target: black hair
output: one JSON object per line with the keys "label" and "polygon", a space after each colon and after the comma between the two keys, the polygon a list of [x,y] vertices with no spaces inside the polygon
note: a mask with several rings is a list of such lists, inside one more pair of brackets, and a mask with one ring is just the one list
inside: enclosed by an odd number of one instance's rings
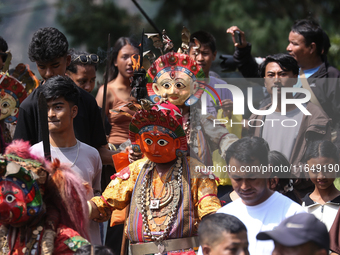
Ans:
{"label": "black hair", "polygon": [[319,56],[323,55],[322,54],[323,48],[324,48],[323,31],[319,24],[315,21],[311,19],[305,19],[301,20],[296,20],[291,28],[291,31],[299,34],[303,36],[305,41],[305,45],[308,46],[313,42],[316,44],[316,51]]}
{"label": "black hair", "polygon": [[318,141],[313,141],[308,144],[304,157],[304,161],[305,163],[310,159],[312,158],[325,157],[334,159],[337,162],[339,162],[339,152],[337,148],[331,141],[323,140],[316,140]]}
{"label": "black hair", "polygon": [[42,86],[42,88],[41,92],[45,97],[47,101],[56,99],[62,97],[68,102],[72,105],[78,105],[79,97],[79,90],[75,83],[74,83],[72,79],[67,76],[62,76],[58,75],[48,79]]}
{"label": "black hair", "polygon": [[203,218],[203,219],[199,225],[198,232],[200,245],[207,244],[211,245],[218,241],[224,232],[229,233],[235,234],[239,233],[243,231],[247,231],[246,226],[236,217],[228,214],[220,213],[216,213],[207,216]]}
{"label": "black hair", "polygon": [[330,39],[326,32],[323,31],[323,53],[322,51],[323,56],[326,56],[328,53],[331,46]]}
{"label": "black hair", "polygon": [[80,55],[84,55],[88,56],[90,55],[88,52],[84,51],[77,51],[73,48],[69,50],[68,53],[71,57],[71,61],[70,65],[65,69],[73,73],[77,73],[77,66],[84,66],[89,65],[94,66],[94,67],[97,72],[98,63],[94,63],[91,59],[92,58],[87,58],[87,62],[86,63],[82,62],[79,58]]}
{"label": "black hair", "polygon": [[281,68],[282,70],[287,71],[292,71],[294,75],[298,75],[299,73],[299,67],[297,62],[294,57],[286,53],[278,53],[280,54],[271,55],[267,56],[263,62],[259,65],[259,74],[261,78],[265,77],[265,70],[268,63],[274,62],[278,64]]}
{"label": "black hair", "polygon": [[327,55],[331,46],[330,39],[326,32],[324,30],[323,32],[323,46],[322,57],[321,55],[322,59],[323,62],[327,62]]}
{"label": "black hair", "polygon": [[[302,202],[300,197],[298,193],[293,187],[293,180],[289,178],[287,178],[287,173],[278,171],[280,172],[273,171],[271,174],[270,179],[276,177],[278,178],[278,182],[275,188],[275,191],[277,191],[291,199],[299,204],[303,203]],[[276,166],[281,168],[290,169],[290,164],[287,158],[280,152],[273,150],[274,151],[269,151],[268,156],[268,163],[274,167]]]}
{"label": "black hair", "polygon": [[2,52],[6,52],[8,50],[8,46],[7,42],[3,39],[4,38],[0,36],[0,49]]}
{"label": "black hair", "polygon": [[236,141],[230,145],[226,152],[225,160],[228,166],[231,158],[238,160],[239,162],[248,163],[253,163],[257,159],[259,160],[260,164],[264,165],[268,165],[268,157],[269,147],[267,142],[263,138],[257,137],[245,137]]}
{"label": "black hair", "polygon": [[108,81],[110,81],[114,79],[118,76],[119,71],[117,67],[116,68],[115,63],[117,60],[118,54],[119,52],[124,46],[129,45],[133,46],[134,47],[139,50],[139,47],[137,42],[131,38],[125,37],[120,37],[116,42],[112,50],[110,64],[110,70],[108,78]]}
{"label": "black hair", "polygon": [[211,34],[205,31],[198,31],[190,35],[189,50],[193,45],[194,47],[195,43],[194,38],[196,38],[202,45],[206,45],[211,49],[212,53],[216,52],[216,41],[215,37]]}
{"label": "black hair", "polygon": [[[273,150],[274,151],[269,151],[268,156],[268,163],[274,166],[290,167],[290,164],[288,160],[281,152]],[[276,175],[275,171],[273,174],[272,172],[272,176],[274,176]]]}
{"label": "black hair", "polygon": [[28,53],[29,57],[32,62],[48,62],[52,61],[57,58],[67,56],[68,47],[68,43],[67,39],[64,34],[57,29],[52,27],[46,27],[40,29],[34,33],[31,41],[29,47]]}
{"label": "black hair", "polygon": [[79,248],[78,248],[74,254],[77,255],[90,255],[92,254],[91,251],[92,246],[93,246],[94,250],[94,255],[114,255],[114,254],[111,249],[105,246],[98,245],[86,245]]}
{"label": "black hair", "polygon": [[[3,51],[1,52],[6,53],[7,49],[8,51],[8,46],[7,42],[3,39],[4,38],[0,36],[0,51]],[[7,57],[8,56],[4,54],[4,55],[1,56],[1,57],[4,63],[6,61]]]}

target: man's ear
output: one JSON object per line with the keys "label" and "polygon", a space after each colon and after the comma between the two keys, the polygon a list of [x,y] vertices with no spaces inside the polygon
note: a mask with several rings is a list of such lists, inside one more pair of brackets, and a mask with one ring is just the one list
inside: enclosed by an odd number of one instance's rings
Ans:
{"label": "man's ear", "polygon": [[277,176],[273,176],[275,177],[269,179],[269,189],[274,190],[275,190],[277,185],[278,185],[279,180]]}
{"label": "man's ear", "polygon": [[72,105],[71,112],[73,120],[77,115],[78,113],[78,107],[79,106],[75,105],[73,107]]}
{"label": "man's ear", "polygon": [[217,51],[216,51],[214,52],[213,53],[213,61],[216,59]]}
{"label": "man's ear", "polygon": [[71,55],[68,54],[66,57],[66,66],[68,67],[70,65],[71,61]]}
{"label": "man's ear", "polygon": [[316,52],[316,50],[317,48],[315,43],[313,42],[312,42],[309,47],[310,47],[310,54],[314,54],[312,53]]}
{"label": "man's ear", "polygon": [[206,245],[202,245],[201,248],[202,246],[202,251],[203,255],[210,255],[211,254],[211,250],[210,246]]}

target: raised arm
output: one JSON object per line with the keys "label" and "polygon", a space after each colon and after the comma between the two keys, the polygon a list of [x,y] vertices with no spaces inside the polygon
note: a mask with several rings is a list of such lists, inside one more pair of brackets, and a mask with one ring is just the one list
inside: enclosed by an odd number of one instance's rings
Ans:
{"label": "raised arm", "polygon": [[[259,77],[258,70],[258,65],[255,59],[251,54],[251,44],[247,42],[245,35],[245,33],[236,26],[231,26],[233,27],[228,28],[226,32],[230,34],[231,34],[235,47],[234,57],[234,61],[236,62],[238,68],[242,75],[246,78],[255,78]],[[241,44],[235,42],[235,31],[239,31],[241,36]]]}

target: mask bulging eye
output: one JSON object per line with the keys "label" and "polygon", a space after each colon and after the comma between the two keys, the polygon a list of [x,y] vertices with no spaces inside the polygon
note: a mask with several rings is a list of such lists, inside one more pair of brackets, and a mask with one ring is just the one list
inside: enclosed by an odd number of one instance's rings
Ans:
{"label": "mask bulging eye", "polygon": [[161,85],[166,89],[170,89],[171,85],[170,83],[165,83]]}
{"label": "mask bulging eye", "polygon": [[165,146],[169,143],[165,140],[163,139],[160,139],[160,141],[159,139],[157,143],[161,146]]}
{"label": "mask bulging eye", "polygon": [[6,196],[6,200],[8,203],[12,203],[16,198],[12,195],[10,194]]}
{"label": "mask bulging eye", "polygon": [[147,145],[152,145],[153,143],[154,142],[150,139],[148,138],[144,140]]}
{"label": "mask bulging eye", "polygon": [[7,108],[11,105],[6,101],[4,102],[3,102],[1,106],[3,107],[1,108]]}
{"label": "mask bulging eye", "polygon": [[175,87],[179,89],[182,89],[186,87],[183,83],[179,82],[175,84]]}

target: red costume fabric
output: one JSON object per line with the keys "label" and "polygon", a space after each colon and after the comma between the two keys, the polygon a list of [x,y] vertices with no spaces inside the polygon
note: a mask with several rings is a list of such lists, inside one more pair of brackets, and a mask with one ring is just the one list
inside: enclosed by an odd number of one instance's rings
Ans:
{"label": "red costume fabric", "polygon": [[[54,250],[53,254],[58,255],[65,255],[74,254],[77,249],[85,244],[90,244],[87,240],[81,237],[77,232],[72,229],[65,226],[65,225],[59,224],[57,231],[57,235],[55,239],[54,246]],[[26,250],[26,242],[20,242],[21,231],[19,233],[15,233],[14,234],[12,230],[9,237],[9,243],[14,242],[14,246],[11,250],[11,254],[16,255],[24,255]],[[41,233],[35,249],[31,250],[33,255],[33,250],[37,250],[35,254],[41,254],[41,249],[40,251],[42,237],[43,235],[43,230]],[[15,234],[15,241],[11,238]]]}

